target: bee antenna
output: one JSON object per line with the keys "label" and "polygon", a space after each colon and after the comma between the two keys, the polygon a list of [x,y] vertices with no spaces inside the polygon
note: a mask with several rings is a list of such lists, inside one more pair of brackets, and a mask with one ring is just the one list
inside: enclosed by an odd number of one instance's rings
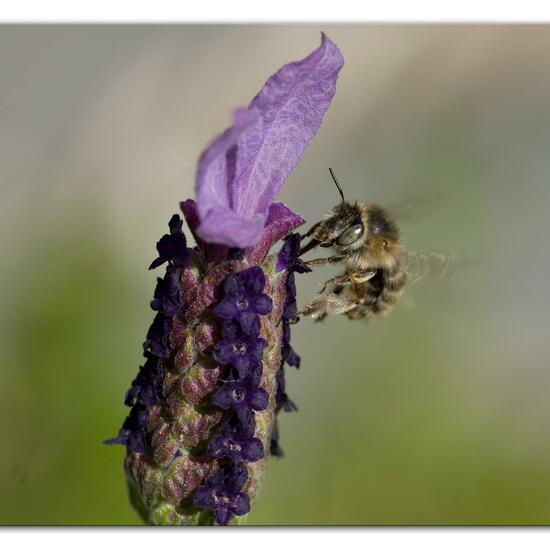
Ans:
{"label": "bee antenna", "polygon": [[329,172],[335,184],[342,199],[342,202],[345,202],[343,191],[335,175],[333,170],[329,166]]}

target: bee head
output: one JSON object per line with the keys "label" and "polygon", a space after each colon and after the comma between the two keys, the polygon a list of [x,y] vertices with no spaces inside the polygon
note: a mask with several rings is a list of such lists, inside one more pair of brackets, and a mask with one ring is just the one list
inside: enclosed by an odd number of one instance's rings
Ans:
{"label": "bee head", "polygon": [[314,225],[304,237],[311,237],[311,241],[301,249],[300,254],[304,254],[318,246],[327,248],[334,247],[340,253],[350,253],[366,246],[377,250],[389,252],[394,245],[399,245],[399,232],[397,226],[386,210],[372,203],[359,203],[351,204],[345,200],[343,192],[333,171],[329,168],[330,173],[341,197],[342,201],[329,212],[321,221]]}
{"label": "bee head", "polygon": [[361,245],[362,238],[365,233],[365,225],[359,208],[357,204],[353,205],[347,202],[343,201],[332,209],[318,225],[313,232],[313,240],[318,246],[325,247],[330,247],[335,246],[342,251],[350,247],[355,248]]}
{"label": "bee head", "polygon": [[331,247],[336,246],[341,251],[348,249],[348,247],[356,248],[360,246],[360,241],[366,231],[360,209],[357,203],[353,205],[346,201],[341,187],[332,168],[328,169],[342,199],[340,203],[331,210],[317,226],[314,231],[311,246]]}

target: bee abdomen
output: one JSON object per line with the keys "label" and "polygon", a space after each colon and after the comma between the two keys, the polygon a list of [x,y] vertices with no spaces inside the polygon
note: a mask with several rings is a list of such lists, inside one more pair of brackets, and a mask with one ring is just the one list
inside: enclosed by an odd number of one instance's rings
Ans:
{"label": "bee abdomen", "polygon": [[367,320],[374,317],[382,317],[387,315],[393,308],[402,296],[406,282],[406,272],[399,265],[390,270],[379,270],[376,276],[367,283],[366,296],[356,308],[346,314],[352,319],[363,319]]}
{"label": "bee abdomen", "polygon": [[373,309],[375,313],[385,313],[389,312],[402,296],[406,281],[406,275],[404,271],[400,269],[398,269],[383,275],[383,284],[378,298],[373,305]]}

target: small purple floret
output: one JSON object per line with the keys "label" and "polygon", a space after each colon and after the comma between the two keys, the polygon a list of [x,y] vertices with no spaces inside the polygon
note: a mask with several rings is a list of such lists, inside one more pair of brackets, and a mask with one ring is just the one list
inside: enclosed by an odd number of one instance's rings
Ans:
{"label": "small purple floret", "polygon": [[181,308],[181,304],[179,295],[179,291],[181,270],[178,268],[170,268],[167,272],[164,278],[157,278],[157,285],[155,289],[153,300],[151,300],[150,305],[153,310],[160,312],[167,316],[172,316],[178,314]]}
{"label": "small purple floret", "polygon": [[133,407],[129,415],[124,422],[117,437],[104,441],[104,443],[109,445],[118,444],[126,445],[128,449],[134,452],[141,453],[145,452],[148,412],[146,407],[138,404]]}
{"label": "small purple floret", "polygon": [[208,446],[208,454],[218,458],[230,458],[234,460],[244,460],[250,462],[254,462],[264,457],[264,452],[262,443],[258,438],[252,437],[244,430],[241,429],[240,424],[232,426],[229,423],[224,425],[216,435],[211,440]]}
{"label": "small purple floret", "polygon": [[276,375],[277,387],[275,399],[276,399],[277,406],[281,406],[287,412],[297,411],[298,410],[296,406],[288,397],[285,391],[285,380],[284,367],[281,365],[280,369],[278,370]]}
{"label": "small purple floret", "polygon": [[286,269],[300,273],[312,272],[312,270],[299,258],[300,252],[301,239],[299,233],[293,233],[285,237],[283,245],[277,256],[276,265],[276,271],[279,272]]}
{"label": "small purple floret", "polygon": [[224,383],[212,396],[211,400],[213,404],[225,410],[232,408],[235,410],[242,423],[245,423],[250,410],[257,411],[262,411],[267,408],[269,401],[268,393],[264,389],[259,387],[259,383],[261,378],[261,373],[258,368],[254,373],[241,380],[232,381]]}
{"label": "small purple floret", "polygon": [[145,352],[149,352],[158,357],[167,357],[169,353],[168,341],[171,328],[171,319],[159,312],[154,319],[147,333],[146,340],[143,345]]}
{"label": "small purple floret", "polygon": [[247,376],[257,367],[260,367],[264,348],[267,344],[266,340],[256,335],[248,335],[243,332],[239,324],[233,320],[223,321],[222,336],[222,340],[218,341],[215,345],[212,352],[213,358],[219,363],[223,365],[233,365],[237,370],[241,379]]}
{"label": "small purple floret", "polygon": [[216,316],[225,320],[236,319],[245,335],[258,335],[260,328],[259,315],[266,315],[272,311],[272,299],[266,294],[262,293],[265,283],[265,276],[262,270],[257,265],[229,276],[224,283],[225,297],[217,306],[213,308],[213,312]]}
{"label": "small purple floret", "polygon": [[221,468],[215,473],[207,478],[204,484],[197,489],[193,501],[194,505],[199,507],[214,510],[216,521],[219,525],[227,525],[232,515],[246,515],[250,510],[250,505],[248,496],[241,491],[248,476],[247,468],[242,464],[233,464]]}
{"label": "small purple floret", "polygon": [[154,405],[159,401],[161,394],[161,385],[157,367],[158,362],[158,358],[150,354],[146,354],[147,359],[144,365],[140,369],[138,374],[132,383],[130,388],[127,392],[124,402],[126,406],[132,407],[137,402],[146,405]]}
{"label": "small purple floret", "polygon": [[284,454],[282,449],[279,444],[279,436],[278,423],[275,419],[273,427],[270,438],[270,454],[279,458],[281,458]]}
{"label": "small purple floret", "polygon": [[189,254],[187,248],[186,240],[182,230],[183,221],[178,214],[174,214],[169,222],[169,226],[170,234],[165,234],[158,242],[156,246],[159,257],[152,262],[149,269],[153,269],[161,265],[166,262],[176,266],[183,266],[188,260]]}

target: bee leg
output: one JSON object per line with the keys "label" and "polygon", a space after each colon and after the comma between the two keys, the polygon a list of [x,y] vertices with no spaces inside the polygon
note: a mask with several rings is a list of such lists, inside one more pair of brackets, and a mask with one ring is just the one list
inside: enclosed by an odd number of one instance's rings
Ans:
{"label": "bee leg", "polygon": [[322,288],[318,293],[323,294],[329,284],[332,284],[345,286],[349,284],[359,284],[364,283],[371,279],[376,273],[376,270],[372,270],[357,271],[334,277],[325,282]]}
{"label": "bee leg", "polygon": [[326,289],[327,289],[328,285],[332,284],[337,285],[346,285],[351,283],[352,281],[349,275],[347,274],[343,274],[345,275],[336,276],[326,281],[319,292],[319,294],[321,294],[325,293]]}
{"label": "bee leg", "polygon": [[311,236],[319,226],[321,223],[322,222],[318,222],[312,226],[305,234],[301,234],[300,237],[301,241],[302,240]]}
{"label": "bee leg", "polygon": [[312,317],[315,319],[321,316],[326,308],[326,298],[315,298],[308,302],[296,315],[296,317],[300,317],[302,314],[308,317]]}
{"label": "bee leg", "polygon": [[356,302],[350,302],[341,296],[334,293],[330,293],[321,297],[315,298],[309,302],[298,312],[298,316],[302,315],[311,317],[315,320],[320,320],[329,315],[337,315],[345,313],[357,307]]}
{"label": "bee leg", "polygon": [[364,283],[368,281],[376,275],[376,270],[357,271],[350,273],[350,277],[351,283],[355,284],[359,284]]}
{"label": "bee leg", "polygon": [[314,266],[332,264],[339,263],[345,259],[347,255],[337,255],[324,258],[319,258],[311,260],[305,261],[304,263],[309,266]]}

